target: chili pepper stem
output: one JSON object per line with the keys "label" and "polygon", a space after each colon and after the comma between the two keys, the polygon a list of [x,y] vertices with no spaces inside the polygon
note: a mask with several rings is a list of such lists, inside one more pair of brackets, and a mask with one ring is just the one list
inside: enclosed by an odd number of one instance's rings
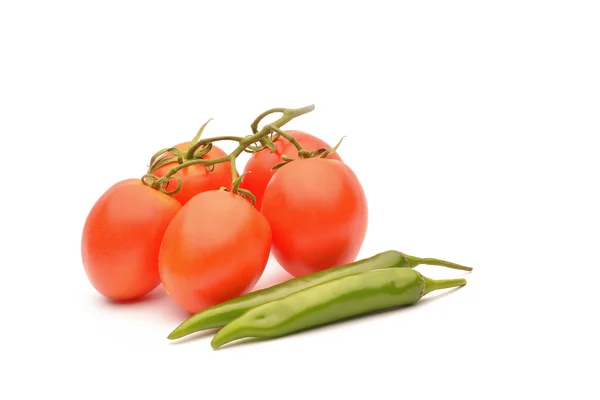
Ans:
{"label": "chili pepper stem", "polygon": [[438,266],[442,266],[454,269],[466,271],[472,271],[472,267],[465,266],[458,264],[438,259],[432,258],[422,258],[421,260],[421,264]]}
{"label": "chili pepper stem", "polygon": [[466,279],[462,278],[452,279],[448,279],[436,280],[425,277],[423,277],[425,284],[425,286],[421,296],[422,297],[431,292],[438,290],[450,288],[463,286],[467,284]]}
{"label": "chili pepper stem", "polygon": [[448,268],[466,271],[472,271],[472,267],[465,266],[447,261],[433,258],[421,258],[413,256],[408,255],[403,253],[404,256],[411,269],[419,265],[424,265],[443,266]]}

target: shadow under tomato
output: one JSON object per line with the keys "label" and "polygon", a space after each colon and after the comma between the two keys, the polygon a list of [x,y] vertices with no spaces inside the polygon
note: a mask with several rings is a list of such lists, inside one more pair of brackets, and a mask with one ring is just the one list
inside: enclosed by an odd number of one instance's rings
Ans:
{"label": "shadow under tomato", "polygon": [[192,315],[178,306],[168,295],[162,286],[161,284],[151,292],[141,298],[124,301],[116,301],[103,297],[101,301],[101,305],[115,310],[130,310],[134,309],[142,311],[146,313],[150,312],[158,318],[165,320],[168,324],[173,325],[173,328]]}
{"label": "shadow under tomato", "polygon": [[400,313],[423,306],[423,305],[448,295],[451,293],[461,289],[461,287],[457,287],[446,290],[442,290],[434,292],[416,303],[411,305],[391,308],[372,312],[331,322],[329,323],[305,329],[276,338],[256,338],[254,337],[244,338],[228,343],[217,349],[212,350],[223,350],[227,348],[245,345],[257,344],[264,341],[283,340],[290,336],[310,334],[319,330],[323,330],[335,328],[337,329],[345,324],[350,324],[354,321],[359,319],[363,320],[367,320],[371,318],[376,318],[378,314],[396,313]]}
{"label": "shadow under tomato", "polygon": [[161,299],[167,295],[162,286],[159,286],[152,291],[144,296],[135,299],[125,300],[116,300],[103,297],[102,298],[106,304],[118,306],[120,307],[124,305],[133,305],[137,304],[148,303],[157,301]]}

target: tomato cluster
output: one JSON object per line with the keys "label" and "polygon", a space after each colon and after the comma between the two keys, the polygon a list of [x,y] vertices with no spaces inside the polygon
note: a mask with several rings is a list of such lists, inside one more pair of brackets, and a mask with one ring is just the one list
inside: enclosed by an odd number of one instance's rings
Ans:
{"label": "tomato cluster", "polygon": [[[94,204],[85,222],[82,238],[82,260],[88,279],[98,292],[112,300],[130,300],[143,296],[162,284],[173,301],[191,314],[251,291],[262,274],[271,252],[282,267],[296,277],[354,261],[363,243],[367,226],[367,202],[360,182],[350,167],[343,162],[336,150],[317,137],[301,131],[282,131],[276,126],[264,128],[250,137],[236,139],[239,143],[239,149],[228,155],[209,140],[180,144],[153,158],[154,164],[143,179],[124,180],[109,188]],[[234,161],[243,149],[253,152],[245,167],[239,178]]]}

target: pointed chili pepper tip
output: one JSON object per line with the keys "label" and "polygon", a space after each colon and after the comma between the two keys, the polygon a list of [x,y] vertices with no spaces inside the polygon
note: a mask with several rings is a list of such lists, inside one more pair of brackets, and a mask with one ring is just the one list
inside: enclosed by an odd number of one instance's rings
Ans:
{"label": "pointed chili pepper tip", "polygon": [[217,349],[224,345],[224,344],[228,343],[234,339],[229,340],[228,338],[224,338],[220,335],[217,334],[213,339],[212,339],[210,344],[213,349]]}
{"label": "pointed chili pepper tip", "polygon": [[182,337],[184,335],[179,335],[175,332],[177,331],[172,331],[167,337],[167,339],[172,340],[178,339]]}
{"label": "pointed chili pepper tip", "polygon": [[167,339],[172,340],[178,339],[188,335],[188,334],[193,333],[186,330],[187,320],[186,320],[172,331],[167,337]]}
{"label": "pointed chili pepper tip", "polygon": [[245,333],[241,331],[226,325],[221,330],[217,332],[211,341],[211,348],[215,349],[219,348],[224,345],[235,340],[247,337]]}

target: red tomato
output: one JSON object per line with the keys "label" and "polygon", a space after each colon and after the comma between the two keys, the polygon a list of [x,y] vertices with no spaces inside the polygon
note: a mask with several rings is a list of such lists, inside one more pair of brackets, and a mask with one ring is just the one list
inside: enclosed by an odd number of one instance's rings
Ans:
{"label": "red tomato", "polygon": [[[232,179],[230,163],[227,162],[214,165],[214,170],[209,172],[204,165],[199,164],[186,167],[174,174],[182,179],[182,187],[180,191],[172,196],[176,199],[183,205],[195,195],[202,192],[210,190],[217,190],[223,187],[231,189]],[[228,156],[223,150],[213,144],[211,151],[202,158],[209,160]],[[174,167],[178,165],[177,160],[158,168],[153,174],[161,178]],[[184,152],[189,148],[190,143],[186,142],[174,146]],[[169,182],[168,190],[177,187],[177,182],[173,177]],[[170,157],[175,154],[167,153],[162,157]]]}
{"label": "red tomato", "polygon": [[159,270],[163,285],[170,297],[181,307],[191,313],[196,313],[208,307],[238,296],[252,289],[262,274],[268,259],[271,245],[271,231],[267,220],[246,200],[238,195],[223,191],[207,191],[196,196],[186,203],[170,224],[163,238],[159,256]]}
{"label": "red tomato", "polygon": [[[277,150],[272,153],[267,149],[253,154],[246,164],[244,172],[251,172],[243,177],[240,187],[249,190],[255,195],[256,199],[255,207],[260,211],[265,188],[276,171],[270,169],[283,161],[281,157],[284,154],[292,158],[298,158],[297,154],[298,152],[294,145],[284,138],[280,137],[274,143]],[[327,143],[316,137],[301,131],[290,130],[286,132],[294,136],[303,148],[308,151],[314,151],[321,148],[332,149]],[[327,158],[341,160],[340,155],[336,152],[329,155]]]}
{"label": "red tomato", "polygon": [[86,220],[83,231],[81,248],[84,268],[90,282],[102,295],[114,300],[129,300],[143,296],[158,286],[160,282],[158,270],[158,253],[163,235],[169,223],[182,206],[172,197],[146,186],[137,179],[129,179],[118,183],[109,188],[95,203]]}
{"label": "red tomato", "polygon": [[368,216],[367,203],[363,188],[353,171],[341,161],[317,158],[294,160],[278,170],[266,188],[262,205],[262,213],[271,225],[273,240],[273,253],[278,262],[291,274],[297,277],[354,261],[361,247],[366,233]]}

